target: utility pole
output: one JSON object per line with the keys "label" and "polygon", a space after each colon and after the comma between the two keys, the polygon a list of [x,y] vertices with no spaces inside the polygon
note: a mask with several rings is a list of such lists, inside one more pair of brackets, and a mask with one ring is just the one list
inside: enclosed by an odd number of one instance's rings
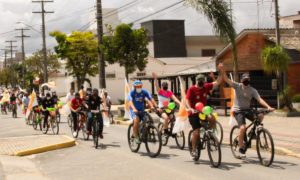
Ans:
{"label": "utility pole", "polygon": [[7,53],[8,49],[0,49],[4,51],[4,68],[6,68],[7,58]]}
{"label": "utility pole", "polygon": [[43,50],[42,48],[43,53],[44,69],[44,82],[47,83],[48,81],[48,76],[47,65],[48,67],[47,56],[46,42],[46,38],[45,21],[45,14],[52,13],[54,13],[54,11],[45,11],[44,5],[46,4],[44,3],[51,3],[54,1],[50,0],[42,0],[38,1],[31,1],[34,3],[41,3],[41,11],[37,12],[32,12],[35,13],[42,14],[42,30],[43,46]]}
{"label": "utility pole", "polygon": [[[13,60],[13,52],[17,51],[12,48],[16,48],[18,46],[13,46],[13,43],[16,43],[18,41],[8,40],[10,41],[5,41],[5,42],[10,44],[10,45],[6,47],[9,48],[10,54],[11,62],[10,62],[12,66],[13,62],[12,63]],[[8,62],[7,64],[9,64]]]}
{"label": "utility pole", "polygon": [[21,31],[21,36],[16,36],[17,38],[21,38],[22,50],[22,86],[24,89],[25,85],[25,66],[24,68],[25,64],[25,51],[24,42],[24,38],[27,38],[31,36],[24,35],[24,31],[29,30],[31,29],[22,28],[20,29],[16,29],[14,30]]}
{"label": "utility pole", "polygon": [[102,53],[101,51],[100,53],[100,45],[102,44],[103,28],[103,24],[102,7],[102,0],[97,0],[97,12],[96,16],[97,22],[97,28],[98,46],[98,58],[99,76],[99,86],[102,90],[102,88],[106,88],[105,73],[105,62],[104,57]]}
{"label": "utility pole", "polygon": [[277,45],[280,45],[281,44],[280,37],[280,32],[279,17],[279,9],[278,0],[274,0],[275,4],[275,14],[276,30],[276,41]]}

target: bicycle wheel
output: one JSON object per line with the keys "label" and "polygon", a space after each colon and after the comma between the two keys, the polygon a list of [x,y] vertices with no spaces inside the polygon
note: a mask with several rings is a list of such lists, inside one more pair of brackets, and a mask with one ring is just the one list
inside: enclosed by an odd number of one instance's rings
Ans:
{"label": "bicycle wheel", "polygon": [[[85,140],[87,139],[87,135],[86,132],[87,132],[85,123],[82,123],[80,128],[79,129],[81,130],[84,141]],[[78,134],[78,133],[77,132],[77,134]]]}
{"label": "bicycle wheel", "polygon": [[192,157],[192,136],[193,130],[190,130],[188,136],[188,148],[191,155]]}
{"label": "bicycle wheel", "polygon": [[58,123],[60,123],[61,119],[61,117],[60,113],[57,112],[56,118]]}
{"label": "bicycle wheel", "polygon": [[185,145],[185,136],[183,131],[176,133],[175,140],[178,147],[179,148],[182,150],[184,149]]}
{"label": "bicycle wheel", "polygon": [[38,129],[37,128],[37,116],[34,112],[33,117],[32,125],[34,130]]}
{"label": "bicycle wheel", "polygon": [[238,126],[234,126],[231,130],[230,135],[230,146],[232,153],[235,158],[240,159],[239,150],[239,128]]}
{"label": "bicycle wheel", "polygon": [[208,140],[207,143],[207,149],[210,161],[212,166],[215,167],[219,167],[221,163],[221,149],[220,144],[217,137],[213,134],[209,134]]}
{"label": "bicycle wheel", "polygon": [[157,128],[154,126],[150,125],[147,127],[146,136],[145,143],[146,149],[150,157],[157,157],[160,153],[162,145],[161,135]]}
{"label": "bicycle wheel", "polygon": [[272,164],[274,157],[274,144],[273,139],[270,132],[266,129],[262,128],[258,130],[257,135],[257,139],[256,143],[257,153],[261,164],[268,167],[269,166]]}
{"label": "bicycle wheel", "polygon": [[160,122],[158,125],[158,129],[161,135],[162,143],[163,146],[166,146],[168,142],[169,136],[164,134],[163,125],[164,124]]}
{"label": "bicycle wheel", "polygon": [[49,118],[47,123],[45,123],[44,117],[41,122],[42,124],[42,130],[43,134],[47,134],[49,128]]}
{"label": "bicycle wheel", "polygon": [[127,136],[128,142],[129,147],[131,151],[136,153],[136,151],[137,153],[140,147],[140,144],[137,144],[135,141],[135,139],[133,135],[133,123],[129,125],[128,130]]}
{"label": "bicycle wheel", "polygon": [[72,127],[72,118],[70,113],[67,118],[67,122],[69,127]]}
{"label": "bicycle wheel", "polygon": [[59,123],[57,121],[56,117],[51,117],[50,122],[50,124],[53,134],[56,134],[56,136],[59,132]]}
{"label": "bicycle wheel", "polygon": [[222,144],[223,138],[223,128],[220,122],[217,121],[216,124],[216,126],[213,130],[213,131],[215,135],[218,139],[219,143]]}
{"label": "bicycle wheel", "polygon": [[93,122],[93,138],[94,146],[97,150],[99,143],[99,126],[98,121],[94,119]]}

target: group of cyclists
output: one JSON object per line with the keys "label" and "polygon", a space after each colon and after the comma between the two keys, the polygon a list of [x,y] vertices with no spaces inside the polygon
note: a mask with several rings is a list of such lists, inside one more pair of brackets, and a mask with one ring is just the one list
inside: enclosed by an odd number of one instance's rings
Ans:
{"label": "group of cyclists", "polygon": [[[258,93],[250,84],[250,76],[246,73],[242,75],[240,83],[229,79],[224,68],[223,64],[219,64],[218,67],[219,74],[217,79],[212,82],[206,82],[206,78],[203,74],[196,75],[196,83],[188,89],[185,98],[184,105],[188,112],[188,120],[193,130],[191,138],[191,155],[196,157],[197,145],[200,137],[201,121],[199,114],[204,106],[208,105],[207,96],[224,81],[226,83],[235,90],[234,101],[232,109],[235,118],[239,127],[239,153],[241,158],[245,156],[246,150],[244,139],[246,131],[246,119],[254,120],[253,114],[249,111],[251,99],[255,99],[264,107],[271,111],[275,110],[263,100]],[[168,126],[170,119],[170,112],[165,109],[173,101],[178,107],[183,104],[174,94],[170,89],[168,82],[163,82],[160,87],[157,79],[157,75],[153,73],[154,84],[158,95],[158,104],[147,90],[143,88],[143,84],[139,79],[133,82],[133,88],[129,93],[127,99],[130,105],[130,116],[133,121],[133,137],[136,144],[140,144],[141,140],[139,135],[140,131],[140,123],[145,120],[146,110],[145,101],[148,105],[163,121],[162,136],[173,135]],[[95,118],[99,125],[99,137],[103,139],[103,120],[102,111],[109,111],[111,105],[110,98],[105,91],[104,96],[100,96],[98,89],[94,89],[81,87],[80,92],[75,92],[72,88],[66,97],[66,102],[69,106],[71,111],[70,116],[72,120],[73,137],[77,137],[77,133],[79,116],[85,117],[87,121],[86,124],[86,135],[92,135],[92,124]],[[43,126],[47,126],[47,121],[50,114],[47,109],[56,107],[59,100],[55,92],[37,94],[38,103],[44,116],[44,122]],[[210,124],[211,129],[215,127],[216,117],[209,115],[205,118]],[[29,102],[28,93],[22,93],[22,102],[26,110]],[[16,101],[20,97],[16,97],[15,93],[10,92],[10,104]],[[263,114],[259,114],[260,121],[263,121]],[[2,107],[6,106],[2,103]]]}
{"label": "group of cyclists", "polygon": [[[193,130],[192,137],[192,156],[195,156],[196,152],[196,143],[200,137],[199,137],[201,125],[201,121],[198,113],[197,104],[201,103],[203,108],[203,106],[207,105],[207,97],[213,89],[219,86],[223,81],[235,90],[234,101],[232,111],[240,130],[239,133],[239,153],[240,158],[245,158],[246,149],[244,139],[246,131],[246,118],[253,122],[254,118],[254,114],[250,112],[251,106],[251,101],[253,98],[269,111],[274,111],[274,109],[263,100],[258,93],[257,90],[250,86],[250,77],[248,73],[242,75],[240,83],[229,79],[224,68],[223,64],[219,64],[218,67],[219,75],[216,81],[210,83],[206,82],[206,78],[204,75],[200,74],[196,76],[196,83],[190,87],[187,91],[185,99],[185,105],[189,113],[188,118]],[[162,134],[169,134],[168,129],[169,115],[165,110],[166,105],[172,100],[179,105],[181,103],[178,99],[169,89],[168,83],[164,82],[159,86],[157,79],[157,75],[153,72],[154,83],[157,91],[159,104],[158,106],[153,98],[148,91],[142,88],[143,86],[142,82],[138,80],[134,81],[133,85],[134,89],[129,94],[128,99],[130,103],[130,114],[133,121],[133,133],[136,143],[140,143],[140,136],[138,135],[140,122],[144,120],[145,110],[144,101],[146,101],[151,109],[156,110],[161,118],[165,120]],[[214,127],[215,121],[215,116],[207,116],[206,120],[210,122],[212,128]],[[263,114],[259,114],[260,121],[262,121],[264,116]]]}

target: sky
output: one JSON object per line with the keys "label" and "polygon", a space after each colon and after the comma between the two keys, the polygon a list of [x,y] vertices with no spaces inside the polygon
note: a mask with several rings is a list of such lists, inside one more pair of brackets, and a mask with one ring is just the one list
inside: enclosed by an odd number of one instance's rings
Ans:
{"label": "sky", "polygon": [[[119,13],[104,13],[104,18],[111,18],[112,14],[117,15],[120,20],[125,23],[135,22],[135,27],[139,27],[141,22],[143,22],[154,19],[178,19],[185,20],[185,27],[186,35],[212,35],[213,31],[209,23],[203,15],[185,4],[181,3],[149,17],[145,17],[180,1],[181,0],[102,0],[103,4],[103,8],[117,8]],[[4,41],[11,40],[18,40],[16,49],[20,51],[21,47],[20,39],[14,37],[21,34],[13,29],[30,26],[30,30],[25,33],[31,37],[25,39],[25,49],[27,56],[31,54],[42,47],[42,37],[40,32],[41,26],[41,14],[32,14],[32,11],[40,11],[41,7],[40,3],[32,3],[31,0],[0,0],[0,49],[5,48],[8,44]],[[49,32],[57,30],[67,33],[77,30],[89,30],[95,28],[95,8],[96,0],[54,0],[54,3],[46,3],[45,9],[48,11],[56,11],[52,14],[47,14],[46,18],[47,44],[47,48],[52,49],[56,44],[54,39],[48,35]],[[274,15],[274,6],[270,0],[232,0],[233,5],[232,7],[235,26],[238,32],[246,28],[275,28]],[[296,14],[300,9],[300,0],[279,0],[280,12],[281,16]],[[0,57],[4,54],[2,50]]]}

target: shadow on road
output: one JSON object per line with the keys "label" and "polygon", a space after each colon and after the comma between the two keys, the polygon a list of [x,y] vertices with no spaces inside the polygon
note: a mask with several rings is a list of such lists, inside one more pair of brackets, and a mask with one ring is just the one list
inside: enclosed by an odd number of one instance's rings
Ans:
{"label": "shadow on road", "polygon": [[110,144],[105,144],[101,143],[100,146],[99,150],[100,149],[115,148],[119,148],[122,146],[118,145],[121,143],[120,142],[113,142]]}
{"label": "shadow on road", "polygon": [[[235,163],[221,162],[221,163],[220,167],[219,167],[215,169],[226,170],[224,171],[229,171],[236,168],[241,167],[241,163]],[[206,160],[202,160],[200,159],[199,161],[195,161],[197,162],[190,160],[192,161],[186,161],[184,162],[194,163],[196,165],[205,165],[210,166],[212,167],[210,168],[214,168],[216,167],[211,166],[211,164],[210,161]]]}
{"label": "shadow on road", "polygon": [[[179,155],[173,154],[165,154],[161,153],[156,157],[154,158],[161,159],[171,159],[172,157],[176,157]],[[138,154],[140,154],[142,156],[149,156],[148,153],[144,152],[138,152]]]}
{"label": "shadow on road", "polygon": [[[281,161],[277,161],[275,160],[269,168],[284,170],[287,168],[285,167],[283,167],[283,165],[286,166],[298,166],[297,164],[288,162]],[[246,163],[256,164],[262,166],[258,158],[253,157],[249,157],[251,158],[248,158],[244,160],[242,161]]]}

